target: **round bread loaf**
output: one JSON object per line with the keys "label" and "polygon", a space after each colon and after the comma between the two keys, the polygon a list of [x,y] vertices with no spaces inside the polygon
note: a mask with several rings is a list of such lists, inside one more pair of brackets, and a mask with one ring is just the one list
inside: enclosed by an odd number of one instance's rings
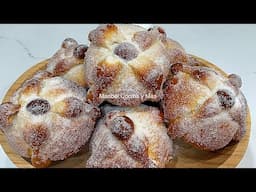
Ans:
{"label": "round bread loaf", "polygon": [[136,107],[113,107],[107,106],[104,107],[105,115],[97,124],[95,131],[90,142],[90,149],[91,155],[87,162],[87,167],[114,168],[150,168],[159,167],[164,168],[167,163],[171,160],[173,153],[173,148],[171,139],[167,136],[167,130],[163,122],[163,115],[157,108],[144,105],[141,105]]}
{"label": "round bread loaf", "polygon": [[20,155],[27,158],[31,158],[32,165],[36,167],[46,167],[50,165],[51,161],[63,160],[79,151],[82,146],[87,143],[94,129],[95,122],[100,113],[99,109],[85,102],[86,90],[75,83],[60,77],[49,77],[49,73],[42,71],[35,75],[32,79],[28,80],[18,89],[9,102],[4,103],[0,105],[0,128],[6,136],[11,147]]}
{"label": "round bread loaf", "polygon": [[169,124],[168,131],[169,135],[173,138],[180,138],[202,150],[214,151],[222,148],[229,144],[232,141],[239,141],[245,133],[246,126],[247,106],[246,100],[240,89],[242,84],[241,79],[238,75],[232,74],[227,77],[212,67],[207,67],[194,64],[188,65],[178,63],[171,66],[169,80],[165,83],[164,90],[164,97],[162,103],[162,107],[164,111],[165,120]]}
{"label": "round bread loaf", "polygon": [[105,25],[101,25],[89,33],[89,39],[91,43],[85,57],[85,76],[90,88],[86,99],[93,104],[98,105],[105,101],[121,106],[136,106],[145,101],[149,101],[158,102],[162,97],[162,86],[165,81],[169,71],[171,64],[179,62],[182,63],[186,63],[188,59],[184,50],[179,43],[167,38],[165,32],[162,28],[158,27],[151,28],[147,30],[141,27],[134,25],[120,25],[109,24]]}

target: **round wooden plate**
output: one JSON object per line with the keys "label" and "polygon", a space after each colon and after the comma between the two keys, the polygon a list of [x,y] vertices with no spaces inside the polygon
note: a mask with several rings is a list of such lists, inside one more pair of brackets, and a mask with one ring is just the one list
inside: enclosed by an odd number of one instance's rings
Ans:
{"label": "round wooden plate", "polygon": [[[176,154],[174,159],[172,161],[167,167],[174,168],[232,168],[236,167],[244,155],[248,145],[250,134],[251,128],[250,115],[248,108],[247,115],[247,128],[246,133],[242,140],[238,143],[231,144],[223,149],[215,152],[207,152],[196,149],[190,145],[182,142],[183,141],[174,141],[175,150]],[[84,168],[89,155],[88,146],[85,146],[79,153],[71,157],[66,160],[57,162],[51,165],[52,168]],[[7,102],[12,94],[19,88],[24,81],[32,77],[34,73],[45,68],[48,62],[48,59],[37,64],[28,70],[15,81],[8,91],[3,100],[3,102]],[[18,155],[11,149],[6,140],[2,132],[0,130],[0,144],[2,145],[3,149],[12,162],[19,168],[33,168],[30,162],[26,160]],[[198,57],[192,55],[198,62],[201,65],[215,68],[216,70],[225,75],[227,74],[215,65],[205,60]]]}

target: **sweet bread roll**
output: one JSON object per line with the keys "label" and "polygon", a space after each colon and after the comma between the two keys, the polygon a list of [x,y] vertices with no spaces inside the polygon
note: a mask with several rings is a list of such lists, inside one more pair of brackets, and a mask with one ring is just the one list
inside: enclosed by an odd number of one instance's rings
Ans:
{"label": "sweet bread roll", "polygon": [[166,121],[169,125],[168,132],[173,139],[180,138],[200,149],[210,151],[214,151],[222,148],[226,146],[232,141],[240,141],[246,130],[247,103],[245,98],[240,90],[241,84],[242,86],[241,78],[237,75],[232,74],[227,77],[214,68],[202,66],[196,64],[184,65],[178,63],[171,66],[169,80],[165,83],[164,90],[164,97],[162,103],[162,107],[164,111],[164,116]]}
{"label": "sweet bread roll", "polygon": [[109,107],[111,106],[104,107],[105,115],[97,124],[95,131],[90,142],[90,151],[91,155],[87,162],[87,167],[94,168],[147,168],[164,167],[171,160],[173,152],[172,140],[168,137],[166,128],[163,122],[163,116],[157,108],[144,105],[141,105],[136,107]]}
{"label": "sweet bread roll", "polygon": [[29,80],[24,83],[8,102],[0,105],[0,128],[7,138],[8,142],[15,152],[26,158],[31,158],[32,165],[36,167],[46,167],[50,165],[51,161],[63,160],[78,152],[81,147],[88,141],[94,129],[95,122],[100,113],[99,109],[85,102],[86,90],[75,83],[60,77],[50,77],[49,73],[42,71]]}
{"label": "sweet bread roll", "polygon": [[66,38],[62,43],[61,48],[51,57],[47,66],[46,71],[47,71],[53,74],[53,76],[60,76],[64,77],[64,78],[75,82],[84,87],[87,87],[87,84],[85,80],[84,71],[84,66],[83,66],[85,54],[87,50],[87,46],[82,44],[78,44],[77,41],[71,38]]}
{"label": "sweet bread roll", "polygon": [[172,63],[187,63],[187,56],[183,48],[176,42],[166,37],[166,33],[162,28],[158,27],[151,28],[147,30],[141,27],[134,25],[120,25],[108,24],[106,25],[102,25],[90,32],[89,37],[90,42],[91,42],[85,57],[85,76],[90,88],[87,97],[88,101],[96,105],[98,105],[104,101],[107,101],[113,104],[121,106],[136,106],[145,101],[149,101],[158,102],[162,97],[162,86],[168,74],[169,69]]}

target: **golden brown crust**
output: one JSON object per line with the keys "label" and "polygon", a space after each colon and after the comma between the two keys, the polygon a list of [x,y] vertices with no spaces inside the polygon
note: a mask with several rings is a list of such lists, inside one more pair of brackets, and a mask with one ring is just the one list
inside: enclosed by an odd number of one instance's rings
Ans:
{"label": "golden brown crust", "polygon": [[93,131],[96,120],[100,115],[99,109],[85,102],[86,90],[75,83],[60,77],[56,77],[50,78],[42,73],[37,73],[32,79],[27,81],[19,88],[10,100],[14,103],[5,103],[0,106],[0,126],[7,138],[7,140],[11,147],[20,155],[24,157],[31,158],[32,165],[36,167],[44,167],[50,165],[51,161],[63,160],[78,152],[83,145],[88,141]]}
{"label": "golden brown crust", "polygon": [[213,68],[205,67],[198,65],[186,65],[176,64],[171,67],[171,74],[168,81],[165,83],[164,94],[164,98],[162,104],[166,121],[169,123],[168,132],[172,138],[181,138],[200,149],[205,150],[214,151],[222,148],[229,144],[232,139],[238,141],[241,139],[245,132],[246,111],[247,107],[246,100],[238,88],[240,85],[238,79],[238,83],[232,83],[230,79],[223,75]]}
{"label": "golden brown crust", "polygon": [[157,90],[161,90],[160,89],[162,85],[163,75],[159,70],[157,64],[156,64],[152,61],[149,59],[143,58],[143,60],[141,59],[139,63],[140,64],[134,63],[133,63],[130,65],[137,79],[144,85],[149,89]]}
{"label": "golden brown crust", "polygon": [[[186,55],[183,49],[177,44],[169,42],[163,29],[155,27],[147,31],[146,29],[133,25],[101,25],[90,33],[89,38],[91,42],[85,58],[85,75],[90,85],[88,101],[96,105],[102,104],[100,102],[107,101],[115,105],[126,106],[136,106],[145,101],[149,101],[158,102],[162,97],[162,86],[166,79],[171,63],[180,61],[181,62],[186,62],[186,56],[182,57],[182,55]],[[111,66],[111,67],[102,68],[102,64]],[[103,98],[98,98],[102,95],[107,95]],[[182,49],[181,52],[177,50]]]}
{"label": "golden brown crust", "polygon": [[49,132],[46,126],[41,124],[37,125],[35,125],[31,127],[28,127],[25,131],[24,129],[23,135],[25,142],[29,145],[33,147],[37,147],[41,145],[42,145],[43,142],[46,141],[49,136]]}
{"label": "golden brown crust", "polygon": [[26,86],[25,87],[24,85],[23,94],[28,95],[33,93],[38,94],[38,93],[40,89],[40,83],[38,79],[32,79],[26,82]]}
{"label": "golden brown crust", "polygon": [[116,117],[112,119],[110,126],[111,131],[113,135],[117,137],[119,140],[124,141],[130,139],[134,131],[134,124],[132,120],[128,117],[124,115],[120,115],[122,116],[116,116]]}
{"label": "golden brown crust", "polygon": [[90,42],[98,46],[107,46],[107,43],[112,40],[113,37],[117,34],[118,30],[116,25],[112,24],[105,24],[107,25],[102,25],[96,29],[90,32],[88,37]]}
{"label": "golden brown crust", "polygon": [[19,108],[20,110],[20,105],[16,105],[10,102],[5,102],[7,103],[2,103],[0,106],[0,129],[2,130],[9,127],[10,126],[11,126],[13,118],[12,118],[17,112],[18,114]]}
{"label": "golden brown crust", "polygon": [[43,159],[37,154],[39,154],[38,150],[34,150],[31,156],[31,162],[34,167],[39,168],[45,168],[50,166],[52,162],[51,160],[47,159]]}
{"label": "golden brown crust", "polygon": [[111,84],[117,75],[120,71],[122,67],[122,66],[119,62],[111,63],[106,60],[104,60],[97,65],[95,74],[96,74],[95,80],[98,86],[97,87],[97,88],[102,89],[104,89]]}
{"label": "golden brown crust", "polygon": [[62,60],[58,62],[55,67],[53,71],[53,75],[56,76],[64,74],[69,68],[69,67],[65,62],[65,60]]}
{"label": "golden brown crust", "polygon": [[107,105],[103,107],[103,110],[105,115],[98,123],[95,131],[90,142],[91,155],[87,162],[87,167],[114,168],[114,167],[123,168],[150,168],[159,167],[163,168],[171,160],[173,153],[172,142],[167,135],[167,132],[161,116],[161,112],[156,108],[143,105],[135,107],[112,107]]}
{"label": "golden brown crust", "polygon": [[70,97],[63,100],[63,109],[60,114],[64,117],[69,118],[74,118],[78,117],[83,113],[85,105],[84,106],[84,102],[79,99],[78,99],[74,97]]}
{"label": "golden brown crust", "polygon": [[140,49],[144,51],[150,47],[153,43],[155,39],[156,38],[152,37],[152,35],[146,31],[138,31],[140,32],[136,32],[134,35],[132,40],[134,41],[139,45]]}
{"label": "golden brown crust", "polygon": [[88,87],[88,84],[85,79],[85,75],[84,77],[85,72],[83,64],[81,64],[76,66],[75,66],[68,71],[63,75],[64,78],[72,81],[77,83],[77,84],[82,86],[83,87]]}
{"label": "golden brown crust", "polygon": [[84,76],[84,70],[83,70],[79,73],[75,73],[79,71],[73,69],[77,68],[78,66],[79,70],[80,70],[84,67],[79,67],[83,65],[86,52],[88,48],[86,45],[78,44],[77,41],[71,38],[68,38],[63,41],[60,49],[51,57],[47,66],[46,71],[52,74],[52,76],[61,76],[69,80],[71,80],[75,82],[84,87],[88,86]]}

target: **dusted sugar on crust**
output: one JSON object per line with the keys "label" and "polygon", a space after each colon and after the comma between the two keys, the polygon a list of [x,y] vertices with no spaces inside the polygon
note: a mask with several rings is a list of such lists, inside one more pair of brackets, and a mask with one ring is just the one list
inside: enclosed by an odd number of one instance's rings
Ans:
{"label": "dusted sugar on crust", "polygon": [[78,152],[83,145],[87,143],[93,131],[96,120],[100,114],[100,110],[84,101],[86,94],[86,90],[82,87],[73,82],[60,77],[50,77],[48,72],[43,71],[38,73],[31,79],[25,82],[16,92],[10,100],[11,101],[0,105],[0,128],[6,136],[8,142],[15,152],[23,157],[30,158],[33,166],[38,167],[46,167],[50,165],[51,161],[63,160]]}
{"label": "dusted sugar on crust", "polygon": [[84,76],[84,59],[86,52],[88,48],[87,46],[82,44],[78,44],[77,41],[72,38],[66,38],[62,43],[62,44],[59,50],[51,57],[47,66],[46,71],[50,72],[54,76],[60,76],[64,77],[64,78],[75,82],[84,87],[88,86]]}
{"label": "dusted sugar on crust", "polygon": [[180,45],[180,44],[166,37],[165,31],[159,27],[154,27],[147,30],[141,27],[134,25],[124,25],[107,24],[105,25],[101,25],[89,34],[90,45],[85,57],[85,76],[90,88],[87,97],[88,102],[98,105],[105,101],[121,106],[136,106],[145,101],[149,101],[158,102],[162,97],[162,86],[166,79],[171,64],[179,62],[180,63],[188,63],[188,58],[184,50]]}
{"label": "dusted sugar on crust", "polygon": [[242,83],[241,78],[237,75],[232,74],[227,77],[220,73],[215,69],[198,65],[189,65],[175,64],[171,67],[169,79],[165,84],[164,89],[164,97],[162,103],[162,107],[164,111],[164,116],[166,121],[169,125],[168,130],[169,135],[173,138],[180,138],[202,150],[213,151],[220,149],[226,146],[232,141],[240,141],[244,135],[246,130],[247,102],[240,89]]}
{"label": "dusted sugar on crust", "polygon": [[168,137],[166,128],[163,122],[163,116],[157,108],[144,105],[142,105],[135,107],[116,107],[104,106],[105,116],[97,123],[95,131],[90,142],[90,153],[91,155],[88,160],[86,166],[92,168],[163,168],[172,159],[173,151],[172,140]]}

